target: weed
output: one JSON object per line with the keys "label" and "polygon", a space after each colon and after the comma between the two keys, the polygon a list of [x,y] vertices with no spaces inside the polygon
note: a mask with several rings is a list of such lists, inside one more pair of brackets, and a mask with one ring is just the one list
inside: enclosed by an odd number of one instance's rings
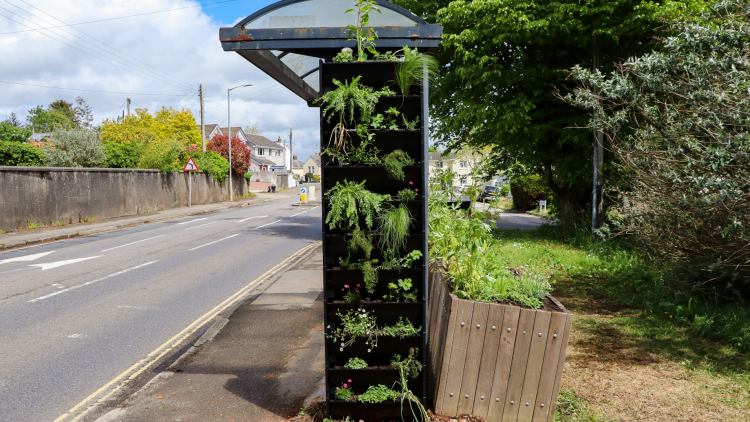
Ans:
{"label": "weed", "polygon": [[36,229],[40,227],[41,226],[33,222],[29,222],[27,228],[28,229]]}
{"label": "weed", "polygon": [[94,216],[83,216],[82,218],[82,222],[86,223],[89,222],[93,222],[98,221],[98,217]]}
{"label": "weed", "polygon": [[63,220],[58,220],[54,222],[51,225],[54,227],[66,226],[69,223]]}

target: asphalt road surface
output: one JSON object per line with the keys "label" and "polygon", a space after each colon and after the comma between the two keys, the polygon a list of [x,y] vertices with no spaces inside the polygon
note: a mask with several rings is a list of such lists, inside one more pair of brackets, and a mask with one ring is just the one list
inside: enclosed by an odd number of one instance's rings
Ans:
{"label": "asphalt road surface", "polygon": [[71,409],[137,363],[153,357],[148,356],[198,319],[267,271],[304,247],[319,241],[321,236],[321,208],[290,206],[296,199],[289,199],[197,217],[170,221],[141,227],[2,253],[0,259],[0,421],[15,422],[73,421],[75,412],[65,418]]}

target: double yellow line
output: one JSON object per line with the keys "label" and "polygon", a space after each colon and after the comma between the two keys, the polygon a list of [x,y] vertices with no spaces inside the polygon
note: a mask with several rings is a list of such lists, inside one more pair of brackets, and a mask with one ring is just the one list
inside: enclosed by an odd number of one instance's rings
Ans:
{"label": "double yellow line", "polygon": [[[164,343],[141,360],[113,379],[52,422],[60,422],[65,421],[70,417],[76,416],[70,422],[78,421],[100,404],[151,367],[162,358],[173,350],[208,322],[246,295],[251,289],[289,264],[320,245],[320,241],[301,249],[244,287],[224,301],[196,320],[183,330]],[[85,406],[89,406],[77,415],[74,414]],[[102,396],[110,387],[111,391]]]}

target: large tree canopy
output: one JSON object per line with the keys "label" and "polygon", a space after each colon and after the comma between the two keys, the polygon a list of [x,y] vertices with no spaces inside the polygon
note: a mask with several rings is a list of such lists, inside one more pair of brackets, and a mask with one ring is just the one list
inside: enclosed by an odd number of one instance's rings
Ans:
{"label": "large tree canopy", "polygon": [[699,0],[669,1],[662,5],[647,0],[551,0],[532,2],[525,0],[395,0],[394,2],[444,26],[444,40],[440,54],[441,74],[431,102],[435,134],[452,150],[467,144],[479,147],[492,145],[498,167],[509,168],[517,162],[545,176],[547,183],[560,201],[564,220],[571,220],[590,198],[592,172],[592,136],[589,131],[574,128],[587,125],[588,112],[574,108],[555,97],[553,92],[568,85],[566,70],[578,64],[591,68],[593,58],[592,43],[595,34],[600,37],[603,70],[610,70],[622,58],[647,51],[660,24],[659,15],[698,8]]}

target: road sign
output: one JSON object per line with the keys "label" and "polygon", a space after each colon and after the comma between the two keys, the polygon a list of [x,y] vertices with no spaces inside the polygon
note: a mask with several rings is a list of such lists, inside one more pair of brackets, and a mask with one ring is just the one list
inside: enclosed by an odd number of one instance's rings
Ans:
{"label": "road sign", "polygon": [[307,192],[306,188],[301,188],[300,191],[300,202],[307,202],[307,197],[306,192]]}
{"label": "road sign", "polygon": [[306,188],[301,188],[300,191],[301,194],[306,194]]}
{"label": "road sign", "polygon": [[192,158],[189,158],[189,159],[184,168],[183,171],[199,171],[199,170]]}

